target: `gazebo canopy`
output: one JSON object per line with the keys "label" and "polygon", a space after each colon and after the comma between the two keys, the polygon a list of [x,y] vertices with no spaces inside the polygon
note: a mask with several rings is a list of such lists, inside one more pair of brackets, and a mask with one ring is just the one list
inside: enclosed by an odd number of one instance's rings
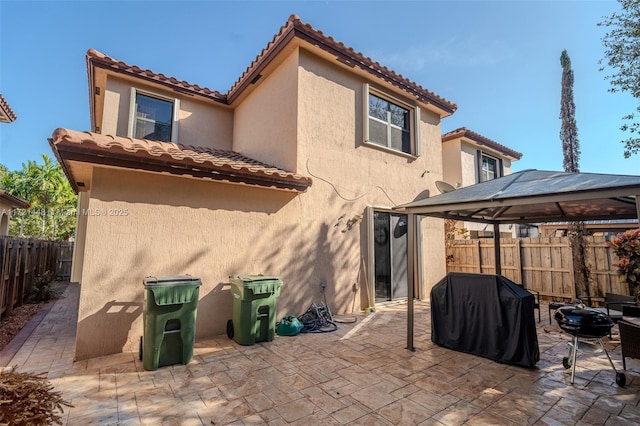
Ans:
{"label": "gazebo canopy", "polygon": [[640,217],[640,176],[635,176],[526,170],[513,174],[394,207],[393,208],[409,214],[407,254],[408,258],[407,293],[407,349],[414,350],[413,343],[413,292],[416,269],[415,249],[416,233],[415,215],[429,216],[464,221],[491,223],[494,229],[496,273],[501,275],[499,225],[503,223],[539,223],[565,221],[628,219]]}
{"label": "gazebo canopy", "polygon": [[632,219],[638,217],[638,210],[636,197],[640,196],[640,176],[633,176],[587,173],[573,173],[531,170],[526,170],[506,176],[396,207],[409,213],[457,220],[497,224],[504,223],[536,223],[568,221],[623,219]]}

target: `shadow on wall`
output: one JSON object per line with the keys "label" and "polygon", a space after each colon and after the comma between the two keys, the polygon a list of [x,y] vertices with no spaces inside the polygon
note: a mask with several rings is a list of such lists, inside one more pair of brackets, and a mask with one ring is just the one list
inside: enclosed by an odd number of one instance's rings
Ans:
{"label": "shadow on wall", "polygon": [[[93,336],[97,333],[103,335],[99,341],[102,346],[102,353],[115,353],[122,352],[129,342],[129,336],[132,325],[135,320],[143,314],[143,303],[131,302],[119,302],[112,300],[104,305],[99,311],[82,320],[78,325],[78,345],[82,345],[83,336]],[[93,346],[97,345],[93,339],[90,345]]]}
{"label": "shadow on wall", "polygon": [[[356,289],[360,284],[356,281],[364,279],[359,272],[361,265],[361,223],[346,227],[344,218],[340,223],[338,216],[335,223],[317,223],[291,222],[276,233],[265,232],[266,235],[279,235],[278,239],[256,239],[254,245],[248,247],[243,257],[247,259],[255,259],[256,263],[264,265],[264,271],[246,271],[246,264],[238,261],[228,269],[239,274],[256,273],[279,276],[283,281],[280,296],[277,302],[278,311],[277,318],[287,315],[301,315],[314,303],[324,302],[320,282],[326,281],[325,292],[328,306],[333,313],[348,312],[359,309],[361,304]],[[231,304],[231,295],[224,296]],[[354,210],[350,206],[340,210]],[[293,257],[282,253],[294,253]]]}
{"label": "shadow on wall", "polygon": [[209,337],[202,331],[206,324],[208,329],[215,320],[220,323],[215,325],[217,330],[225,330],[227,320],[232,318],[233,308],[233,301],[229,283],[218,282],[212,290],[204,295],[201,293],[197,311],[196,326],[196,338],[205,337]]}
{"label": "shadow on wall", "polygon": [[[142,316],[145,287],[144,278],[152,274],[163,275],[173,275],[186,273],[207,255],[207,249],[203,247],[186,258],[179,258],[167,264],[164,271],[150,271],[141,266],[152,264],[153,253],[148,250],[138,250],[131,258],[128,264],[115,267],[109,262],[102,262],[96,276],[101,277],[96,288],[87,282],[83,285],[80,310],[85,303],[88,308],[99,305],[97,301],[116,296],[119,300],[112,300],[87,317],[79,319],[77,331],[76,360],[129,351],[138,349],[139,339],[143,332]],[[136,286],[133,291],[129,290],[132,283]]]}

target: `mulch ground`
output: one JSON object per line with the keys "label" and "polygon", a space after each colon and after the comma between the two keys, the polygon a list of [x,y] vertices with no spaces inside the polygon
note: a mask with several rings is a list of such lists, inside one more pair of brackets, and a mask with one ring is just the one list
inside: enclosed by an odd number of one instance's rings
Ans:
{"label": "mulch ground", "polygon": [[4,317],[0,320],[0,351],[12,341],[12,340],[29,321],[39,310],[45,303],[36,303],[34,304],[26,304],[14,309],[12,315]]}

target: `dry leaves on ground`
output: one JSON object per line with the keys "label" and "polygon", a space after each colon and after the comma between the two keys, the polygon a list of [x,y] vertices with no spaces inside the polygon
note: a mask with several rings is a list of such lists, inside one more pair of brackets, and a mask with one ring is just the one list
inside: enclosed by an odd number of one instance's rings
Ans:
{"label": "dry leaves on ground", "polygon": [[16,372],[16,366],[0,373],[0,425],[39,425],[62,424],[61,415],[64,411],[63,407],[73,407],[70,403],[63,400],[60,392],[53,391],[54,387],[45,377],[46,373],[37,374]]}

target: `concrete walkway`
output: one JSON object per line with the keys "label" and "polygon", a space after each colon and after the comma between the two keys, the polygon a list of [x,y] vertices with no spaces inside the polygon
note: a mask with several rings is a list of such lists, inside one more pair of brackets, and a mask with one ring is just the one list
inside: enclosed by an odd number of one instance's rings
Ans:
{"label": "concrete walkway", "polygon": [[[441,348],[431,342],[428,303],[416,303],[415,352],[406,351],[406,304],[390,305],[368,315],[357,315],[356,323],[340,324],[337,332],[286,337],[276,336],[275,340],[244,347],[223,336],[197,341],[193,363],[160,368],[156,371],[144,371],[136,353],[125,353],[73,363],[79,285],[69,284],[63,297],[55,302],[7,364],[17,366],[19,371],[46,372],[52,384],[74,405],[63,414],[64,425],[220,425],[224,424],[369,425],[514,425],[537,424],[564,425],[618,425],[640,424],[640,360],[627,359],[627,387],[621,388],[615,384],[615,375],[604,355],[579,354],[574,386],[570,384],[570,373],[562,367],[562,358],[568,355],[568,335],[560,331],[556,324],[549,325],[546,306],[542,306],[543,317],[537,328],[542,359],[531,369],[499,364],[490,360]],[[616,367],[622,369],[618,343],[604,338]]]}

